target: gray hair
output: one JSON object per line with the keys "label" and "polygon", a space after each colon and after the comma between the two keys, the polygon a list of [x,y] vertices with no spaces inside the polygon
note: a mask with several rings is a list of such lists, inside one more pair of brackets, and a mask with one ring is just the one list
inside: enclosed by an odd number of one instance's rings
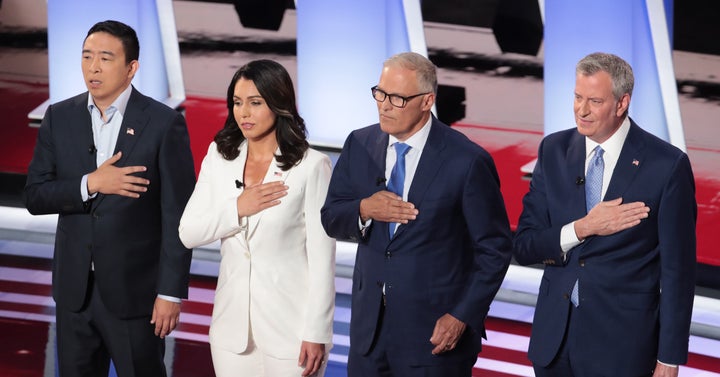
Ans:
{"label": "gray hair", "polygon": [[592,75],[600,71],[608,73],[611,79],[613,95],[617,101],[625,94],[632,95],[634,84],[634,76],[631,66],[623,59],[615,55],[607,53],[596,52],[588,55],[578,62],[576,68],[576,74],[582,74],[587,76]]}
{"label": "gray hair", "polygon": [[399,66],[405,69],[415,71],[417,76],[419,90],[423,92],[428,92],[437,93],[437,79],[436,66],[428,59],[422,55],[412,52],[403,52],[392,56],[385,61],[383,65],[385,67],[393,65]]}

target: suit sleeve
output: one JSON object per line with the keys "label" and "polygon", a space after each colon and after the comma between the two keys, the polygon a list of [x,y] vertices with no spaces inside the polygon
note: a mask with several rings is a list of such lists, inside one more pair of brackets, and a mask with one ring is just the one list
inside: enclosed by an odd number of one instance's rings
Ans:
{"label": "suit sleeve", "polygon": [[308,274],[309,278],[307,312],[305,316],[306,321],[302,333],[302,339],[309,342],[332,344],[333,321],[335,298],[335,240],[327,236],[321,223],[320,216],[320,210],[326,197],[332,169],[330,159],[324,155],[310,168],[306,182],[304,209],[306,232],[306,249],[308,261]]}
{"label": "suit sleeve", "polygon": [[213,141],[209,146],[207,154],[203,160],[197,183],[181,219],[179,228],[180,238],[186,247],[198,247],[235,234],[241,230],[241,225],[238,218],[237,207],[237,197],[242,193],[239,189],[230,196],[222,194],[223,190],[216,188],[230,172],[222,170],[221,157],[216,149],[216,145]]}
{"label": "suit sleeve", "polygon": [[[353,152],[353,132],[347,139],[335,167],[331,178],[327,196],[325,203],[321,210],[321,218],[323,227],[329,236],[337,239],[357,241],[363,237],[360,231],[358,221],[360,213],[360,202],[363,198],[359,197],[351,179],[351,174],[350,157]],[[372,229],[367,229],[365,236],[366,237]]]}
{"label": "suit sleeve", "polygon": [[[53,124],[53,105],[47,109],[41,124],[35,146],[32,160],[28,169],[27,182],[24,190],[26,207],[31,214],[35,215],[65,213],[83,213],[88,211],[89,207],[82,199],[80,189],[82,174],[72,177],[58,178],[57,163],[57,153],[63,153],[58,149],[64,147],[55,144]],[[70,148],[75,147],[71,145],[63,148]]]}
{"label": "suit sleeve", "polygon": [[560,245],[560,235],[563,224],[552,224],[549,211],[547,193],[548,189],[544,172],[546,162],[544,156],[545,140],[539,145],[538,158],[533,172],[529,192],[523,197],[523,208],[518,223],[513,242],[514,255],[518,263],[522,265],[538,264],[548,260],[556,261],[553,265],[563,266],[562,256],[563,252]]}
{"label": "suit sleeve", "polygon": [[658,226],[661,271],[660,329],[657,359],[665,363],[682,364],[687,363],[689,331],[694,297],[696,266],[696,230],[697,208],[693,175],[687,155],[683,153],[676,162],[670,179],[664,188],[658,211]]}
{"label": "suit sleeve", "polygon": [[162,241],[158,280],[158,294],[181,298],[186,298],[188,290],[190,265],[192,257],[192,252],[183,246],[178,234],[178,227],[181,216],[194,187],[195,181],[195,174],[193,160],[189,142],[189,137],[185,121],[181,114],[177,113],[173,119],[161,142],[160,148],[158,152],[158,163],[160,175],[162,223]]}
{"label": "suit sleeve", "polygon": [[475,161],[468,173],[463,192],[463,215],[466,221],[473,248],[473,269],[470,284],[464,297],[454,310],[452,314],[478,331],[484,328],[483,323],[493,300],[504,278],[511,260],[511,237],[509,223],[500,188],[499,178],[491,156],[482,153]]}

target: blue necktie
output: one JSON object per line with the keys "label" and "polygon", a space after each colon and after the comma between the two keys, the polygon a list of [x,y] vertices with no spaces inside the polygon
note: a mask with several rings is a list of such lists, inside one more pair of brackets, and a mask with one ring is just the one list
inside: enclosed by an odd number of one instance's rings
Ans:
{"label": "blue necktie", "polygon": [[595,154],[589,164],[586,176],[585,190],[586,192],[586,208],[588,212],[601,201],[604,167],[604,162],[603,158],[604,150],[599,145],[594,149]]}
{"label": "blue necktie", "polygon": [[[594,150],[595,154],[589,164],[586,176],[585,184],[586,200],[586,208],[588,212],[601,201],[604,166],[604,162],[603,158],[604,150],[598,145]],[[571,301],[576,307],[579,306],[579,282],[577,279],[571,293]]]}
{"label": "blue necktie", "polygon": [[[392,170],[387,186],[388,190],[402,197],[403,196],[405,175],[405,156],[411,147],[408,145],[397,141],[394,145],[396,152],[396,162]],[[397,224],[397,223],[389,223],[389,235],[392,240]]]}

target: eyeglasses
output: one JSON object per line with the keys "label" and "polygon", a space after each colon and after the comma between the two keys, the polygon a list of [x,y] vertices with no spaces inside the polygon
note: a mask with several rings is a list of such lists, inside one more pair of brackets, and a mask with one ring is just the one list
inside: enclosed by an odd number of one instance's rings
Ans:
{"label": "eyeglasses", "polygon": [[421,93],[405,97],[399,95],[393,94],[389,94],[375,86],[371,88],[372,95],[375,100],[379,102],[384,102],[386,98],[389,98],[390,104],[398,108],[404,108],[411,99],[430,93],[430,92]]}

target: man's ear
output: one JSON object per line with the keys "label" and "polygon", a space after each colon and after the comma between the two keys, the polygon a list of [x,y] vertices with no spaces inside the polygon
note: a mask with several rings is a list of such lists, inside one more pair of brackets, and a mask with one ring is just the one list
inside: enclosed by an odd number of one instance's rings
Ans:
{"label": "man's ear", "polygon": [[431,110],[435,102],[435,95],[434,93],[431,93],[424,95],[422,101],[422,109],[423,111],[427,111]]}
{"label": "man's ear", "polygon": [[616,112],[616,116],[620,117],[624,115],[628,110],[630,102],[630,95],[626,92],[620,99],[617,104]]}
{"label": "man's ear", "polygon": [[130,62],[128,66],[129,67],[128,76],[128,77],[132,79],[136,73],[139,67],[139,63],[138,60],[134,60]]}

